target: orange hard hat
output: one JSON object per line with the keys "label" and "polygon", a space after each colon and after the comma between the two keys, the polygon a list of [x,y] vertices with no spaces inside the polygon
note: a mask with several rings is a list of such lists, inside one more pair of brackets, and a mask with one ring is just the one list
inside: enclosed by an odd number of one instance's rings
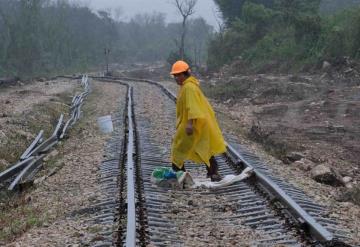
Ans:
{"label": "orange hard hat", "polygon": [[170,73],[172,75],[177,74],[188,71],[190,69],[189,65],[185,62],[181,60],[180,60],[176,62],[175,62],[172,67],[172,69]]}

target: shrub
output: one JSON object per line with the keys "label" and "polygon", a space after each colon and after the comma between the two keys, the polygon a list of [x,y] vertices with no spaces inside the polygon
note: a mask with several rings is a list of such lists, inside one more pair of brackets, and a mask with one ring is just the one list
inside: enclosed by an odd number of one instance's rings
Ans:
{"label": "shrub", "polygon": [[248,1],[243,4],[241,15],[233,20],[225,31],[214,36],[209,46],[208,55],[208,68],[214,70],[225,64],[229,64],[238,57],[242,57],[251,67],[258,67],[277,64],[278,68],[295,69],[300,69],[318,66],[324,60],[334,60],[346,56],[356,59],[360,59],[360,8],[342,11],[330,16],[319,16],[318,11],[318,0],[309,5],[301,1],[284,1],[277,1],[274,8],[267,8],[263,5],[252,3],[255,1]]}

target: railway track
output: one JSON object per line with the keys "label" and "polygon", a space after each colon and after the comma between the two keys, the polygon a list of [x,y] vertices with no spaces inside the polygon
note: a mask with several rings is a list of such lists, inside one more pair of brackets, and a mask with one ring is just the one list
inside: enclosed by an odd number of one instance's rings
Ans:
{"label": "railway track", "polygon": [[[340,229],[335,220],[328,217],[327,208],[315,202],[302,191],[274,176],[264,162],[229,137],[227,155],[216,157],[222,175],[238,174],[246,167],[255,168],[255,175],[250,179],[219,189],[174,190],[155,186],[150,182],[151,173],[155,167],[170,165],[168,159],[171,136],[171,132],[156,123],[160,119],[172,119],[175,115],[174,102],[177,98],[164,87],[152,81],[114,77],[93,79],[120,83],[128,87],[126,108],[123,113],[123,126],[125,130],[117,145],[121,146],[117,164],[110,170],[116,172],[109,176],[116,177],[116,182],[110,186],[111,190],[118,195],[111,205],[116,205],[117,212],[111,211],[111,218],[117,225],[116,246],[146,246],[150,244],[157,246],[242,246],[248,245],[261,246],[348,246],[345,242],[350,238],[347,230]],[[139,87],[146,85],[155,89],[160,105],[153,108],[161,108],[160,115],[153,116],[150,112],[145,112],[146,104],[144,93],[140,93]],[[206,173],[204,168],[188,162],[185,166],[196,178]],[[113,148],[110,153],[119,151]],[[119,194],[115,189],[120,189]],[[149,89],[145,95],[150,93]]]}
{"label": "railway track", "polygon": [[[247,180],[238,182],[227,187],[215,189],[191,189],[179,190],[154,186],[150,181],[151,173],[157,166],[169,166],[170,148],[175,111],[175,96],[163,86],[153,81],[128,78],[100,77],[92,77],[97,80],[121,84],[127,88],[125,107],[113,116],[114,130],[105,150],[106,154],[100,167],[102,196],[92,208],[87,209],[92,216],[90,222],[102,226],[101,236],[98,242],[94,241],[93,246],[248,246],[345,246],[350,237],[347,231],[338,226],[336,221],[330,218],[326,207],[315,202],[302,191],[274,176],[265,163],[238,143],[235,138],[227,135],[228,151],[226,155],[216,157],[221,175],[238,174],[246,168],[251,166],[255,171],[254,176]],[[49,138],[46,145],[41,143],[42,135],[41,131],[21,157],[18,165],[27,167],[38,159],[64,135],[68,126],[74,123],[80,116],[80,109],[83,97],[77,95],[73,100],[72,115],[64,125],[61,117],[53,135],[57,138]],[[186,162],[186,168],[197,179],[205,179],[205,167]],[[156,97],[158,105],[149,107],[148,97]],[[7,179],[16,175],[8,173]]]}

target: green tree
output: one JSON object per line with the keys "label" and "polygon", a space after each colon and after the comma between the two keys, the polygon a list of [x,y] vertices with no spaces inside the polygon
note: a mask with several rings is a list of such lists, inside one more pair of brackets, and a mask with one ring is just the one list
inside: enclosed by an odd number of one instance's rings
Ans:
{"label": "green tree", "polygon": [[241,1],[221,0],[214,0],[218,5],[227,24],[227,29],[213,39],[209,47],[209,67],[218,67],[223,62],[229,62],[239,57],[248,61],[248,63],[266,63],[266,61],[279,60],[283,61],[287,56],[291,61],[296,60],[301,61],[321,50],[317,49],[322,35],[322,23],[319,13],[319,8],[320,0],[276,0],[272,1],[248,0]]}
{"label": "green tree", "polygon": [[[90,68],[103,68],[104,62],[104,49],[110,50],[109,62],[114,63],[143,61],[164,61],[172,50],[178,50],[179,46],[174,46],[173,40],[180,42],[179,35],[183,23],[174,23],[166,24],[164,14],[156,13],[138,15],[129,22],[122,22],[119,16],[120,11],[114,16],[111,11],[103,10],[96,13],[84,6],[73,4],[66,0],[0,0],[0,77],[11,76],[21,76],[25,77],[53,73],[63,73],[85,71]],[[187,31],[194,34],[191,38],[186,38],[183,43],[190,44],[197,49],[189,51],[189,56],[196,54],[196,61],[205,60],[207,47],[207,33],[209,26],[203,21],[186,19],[190,24]]]}
{"label": "green tree", "polygon": [[282,22],[288,27],[293,26],[295,30],[295,36],[296,42],[316,42],[320,34],[321,30],[321,21],[320,17],[318,13],[321,0],[275,0],[275,9],[279,11],[281,18]]}
{"label": "green tree", "polygon": [[223,18],[229,26],[230,26],[232,22],[236,20],[238,18],[242,18],[243,11],[243,7],[245,3],[249,3],[260,4],[266,7],[272,8],[273,4],[274,4],[274,0],[214,0],[215,2],[222,14]]}
{"label": "green tree", "polygon": [[248,30],[248,31],[250,38],[250,42],[255,42],[265,36],[268,31],[269,27],[271,27],[273,16],[274,18],[274,13],[271,9],[267,8],[260,4],[255,4],[247,1],[243,7],[242,15],[242,19],[244,23],[249,25]]}
{"label": "green tree", "polygon": [[40,34],[42,22],[40,20],[40,12],[42,4],[42,1],[38,0],[21,0],[16,5],[12,5],[18,9],[12,13],[14,17],[9,16],[9,12],[7,17],[5,13],[2,14],[3,18],[7,23],[9,38],[11,41],[7,48],[6,57],[6,61],[10,67],[14,67],[18,69],[20,74],[32,74],[37,66],[40,62],[41,52],[41,44],[39,39],[37,38]]}

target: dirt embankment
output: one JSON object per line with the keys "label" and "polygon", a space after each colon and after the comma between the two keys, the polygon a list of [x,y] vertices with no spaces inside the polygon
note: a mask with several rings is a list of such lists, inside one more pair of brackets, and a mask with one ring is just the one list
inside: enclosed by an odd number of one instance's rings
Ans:
{"label": "dirt embankment", "polygon": [[[228,76],[224,73],[217,77],[209,78],[202,83],[205,93],[217,102],[219,112],[227,112],[232,119],[237,122],[245,136],[261,144],[271,154],[285,163],[291,165],[300,165],[305,177],[310,175],[312,169],[319,164],[329,167],[343,177],[348,177],[352,180],[347,183],[348,190],[359,185],[360,177],[360,155],[358,151],[360,147],[360,83],[359,74],[353,69],[345,69],[341,71],[326,67],[319,75],[294,74],[288,75],[276,75],[262,74],[243,76],[236,75]],[[360,203],[360,198],[348,198],[356,203]],[[303,163],[294,163],[297,159],[302,159]]]}

